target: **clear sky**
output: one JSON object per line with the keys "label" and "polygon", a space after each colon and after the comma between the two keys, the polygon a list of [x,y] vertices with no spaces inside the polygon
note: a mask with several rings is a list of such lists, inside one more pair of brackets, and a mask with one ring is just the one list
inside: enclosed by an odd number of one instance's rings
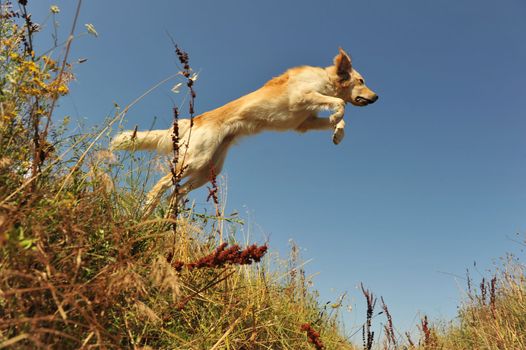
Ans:
{"label": "clear sky", "polygon": [[[307,268],[320,292],[322,302],[335,299],[346,290],[355,309],[344,316],[348,330],[365,319],[364,300],[356,287],[362,282],[387,301],[400,332],[409,329],[422,312],[435,317],[454,317],[464,283],[462,278],[475,260],[481,273],[506,252],[518,251],[520,246],[511,240],[526,232],[526,3],[522,0],[454,0],[432,1],[411,0],[343,1],[240,1],[223,0],[183,1],[84,1],[79,24],[80,31],[85,31],[84,23],[93,23],[100,37],[84,36],[73,44],[72,58],[89,58],[77,67],[71,95],[63,100],[60,113],[86,119],[88,125],[100,124],[113,107],[113,100],[124,106],[158,81],[176,72],[176,58],[166,31],[189,53],[192,67],[201,73],[196,84],[198,113],[207,111],[260,87],[265,81],[296,65],[329,66],[340,45],[352,55],[354,65],[380,97],[376,104],[363,108],[348,106],[346,113],[346,139],[338,146],[332,145],[330,132],[292,133],[266,133],[243,140],[229,152],[223,173],[228,176],[228,207],[249,218],[252,235],[262,243],[268,236],[272,250],[286,254],[289,238],[297,242],[307,259],[313,259]],[[126,125],[148,128],[157,116],[156,128],[169,128],[173,102],[181,99],[170,91],[172,82],[155,91],[129,112]],[[63,35],[69,30],[75,0],[45,1],[31,1],[35,20],[41,21],[54,3],[63,10],[58,17]],[[203,205],[207,195],[197,190],[191,197]],[[476,279],[482,276],[473,270]]]}

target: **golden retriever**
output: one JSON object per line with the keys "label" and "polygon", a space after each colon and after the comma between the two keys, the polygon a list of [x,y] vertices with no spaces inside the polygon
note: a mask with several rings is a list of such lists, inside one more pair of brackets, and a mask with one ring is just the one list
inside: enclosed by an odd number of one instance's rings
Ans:
{"label": "golden retriever", "polygon": [[[341,47],[331,66],[325,68],[308,66],[301,66],[289,69],[281,75],[272,79],[259,89],[211,111],[206,112],[194,118],[191,133],[189,119],[182,119],[178,121],[180,154],[185,154],[183,161],[179,161],[176,172],[182,171],[181,178],[187,180],[179,188],[178,198],[192,190],[202,186],[209,181],[211,166],[217,175],[221,170],[229,147],[241,137],[256,134],[265,130],[305,132],[311,130],[333,130],[332,140],[336,145],[343,139],[345,123],[343,119],[346,103],[350,103],[356,106],[365,106],[376,101],[379,97],[366,86],[363,78],[352,66],[350,57]],[[173,150],[172,136],[173,128],[165,130],[155,130],[140,132],[126,131],[116,136],[111,143],[111,150],[154,150],[161,154],[172,154]],[[153,206],[172,184],[172,173],[162,178],[148,194],[148,204]],[[333,113],[327,118],[320,118],[316,113],[322,110],[329,110]]]}

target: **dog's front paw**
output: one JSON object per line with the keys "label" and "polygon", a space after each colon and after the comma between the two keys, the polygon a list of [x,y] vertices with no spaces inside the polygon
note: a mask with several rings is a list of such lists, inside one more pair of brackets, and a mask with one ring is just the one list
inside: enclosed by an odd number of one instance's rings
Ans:
{"label": "dog's front paw", "polygon": [[334,130],[332,139],[334,144],[336,145],[340,143],[343,139],[345,135],[344,129],[345,125],[345,123],[342,119],[336,126]]}
{"label": "dog's front paw", "polygon": [[341,128],[337,127],[338,128],[335,128],[332,139],[334,144],[337,145],[343,140],[345,134],[344,129],[345,128]]}

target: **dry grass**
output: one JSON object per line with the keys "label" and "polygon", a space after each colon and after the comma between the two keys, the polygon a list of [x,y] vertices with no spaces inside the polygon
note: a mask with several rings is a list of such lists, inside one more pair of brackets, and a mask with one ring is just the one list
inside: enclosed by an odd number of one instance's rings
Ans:
{"label": "dry grass", "polygon": [[[98,144],[110,127],[106,124],[98,131],[67,138],[62,135],[68,128],[64,125],[52,126],[53,109],[62,94],[68,94],[67,54],[59,59],[41,56],[36,47],[36,33],[27,17],[23,18],[2,3],[0,66],[1,73],[0,174],[0,348],[34,349],[39,348],[66,349],[88,348],[215,349],[308,349],[313,347],[300,325],[309,323],[315,326],[327,349],[352,349],[341,334],[337,313],[328,314],[321,311],[314,293],[308,289],[304,279],[290,279],[290,269],[301,270],[297,265],[267,253],[267,245],[238,246],[235,235],[220,236],[217,232],[218,223],[232,225],[226,232],[234,232],[238,223],[227,218],[208,217],[187,208],[174,217],[166,200],[152,215],[144,217],[143,204],[145,182],[150,172],[135,156],[127,156],[118,164]],[[128,107],[112,118],[112,123],[123,117]],[[20,7],[26,12],[25,1]]]}
{"label": "dry grass", "polygon": [[[418,326],[419,334],[412,335],[398,331],[387,306],[381,297],[382,311],[374,314],[376,299],[373,294],[362,286],[362,290],[367,304],[367,310],[363,327],[363,349],[372,349],[395,350],[401,349],[422,350],[479,350],[496,349],[519,350],[526,349],[526,269],[516,258],[510,256],[501,267],[496,269],[494,276],[488,280],[484,278],[475,289],[469,275],[464,299],[459,308],[457,317],[450,321],[438,320],[431,322],[426,315],[421,320]],[[384,336],[375,336],[372,329],[375,323],[383,326]]]}
{"label": "dry grass", "polygon": [[450,349],[526,349],[526,278],[524,266],[511,258],[505,265],[503,269],[498,270],[495,276],[487,282],[483,279],[479,286],[478,291],[468,289],[468,293],[464,303],[461,307],[458,315],[459,321],[443,327],[436,327],[435,332],[434,347],[429,346],[426,348]]}
{"label": "dry grass", "polygon": [[[165,200],[152,215],[144,212],[144,191],[152,171],[143,158],[128,154],[117,163],[99,144],[114,123],[123,118],[133,103],[120,110],[98,131],[65,137],[68,122],[54,120],[54,108],[61,96],[68,93],[68,82],[73,78],[66,56],[72,41],[66,41],[64,54],[58,59],[38,54],[36,38],[37,29],[28,14],[24,0],[16,12],[0,0],[2,20],[0,24],[0,272],[0,348],[33,349],[37,348],[60,349],[94,348],[175,349],[356,349],[343,337],[339,320],[340,300],[329,312],[318,304],[316,293],[310,290],[295,245],[288,260],[281,260],[267,250],[267,245],[240,246],[234,233],[239,224],[236,219],[225,217],[219,198],[219,189],[212,168],[210,194],[216,215],[208,216],[188,208],[177,210]],[[367,305],[363,331],[363,349],[526,349],[526,281],[524,266],[511,258],[491,279],[482,281],[475,290],[469,280],[465,299],[456,321],[432,324],[425,316],[420,325],[420,339],[412,340],[408,334],[402,338],[383,298],[380,313],[373,314],[377,298],[362,286]],[[188,55],[179,49],[176,55],[184,57],[183,69],[189,74]],[[373,333],[375,322],[382,322],[384,335]],[[191,96],[191,114],[195,95],[192,83],[187,83]],[[175,149],[173,163],[177,163],[178,155]]]}

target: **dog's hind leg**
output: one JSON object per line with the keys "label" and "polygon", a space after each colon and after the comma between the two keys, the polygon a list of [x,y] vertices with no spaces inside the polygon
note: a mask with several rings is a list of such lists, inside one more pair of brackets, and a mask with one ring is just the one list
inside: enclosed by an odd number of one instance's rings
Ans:
{"label": "dog's hind leg", "polygon": [[188,193],[195,189],[196,189],[206,184],[209,180],[210,175],[206,172],[199,172],[192,176],[180,187],[178,192],[176,195],[178,196],[177,200],[179,201],[184,196]]}
{"label": "dog's hind leg", "polygon": [[[144,216],[149,216],[157,206],[164,192],[165,192],[173,185],[172,174],[169,173],[158,181],[156,185],[153,187],[147,195],[147,199],[145,209]],[[175,203],[178,204],[184,197],[189,192],[206,184],[209,180],[209,176],[207,172],[198,172],[190,175],[187,181],[179,187],[177,193],[173,193]]]}
{"label": "dog's hind leg", "polygon": [[169,189],[169,187],[173,185],[173,176],[171,172],[160,179],[152,189],[148,192],[146,202],[144,216],[148,216],[155,208],[158,204],[164,192]]}
{"label": "dog's hind leg", "polygon": [[169,199],[172,206],[178,206],[182,203],[184,203],[184,199],[187,194],[193,190],[202,186],[209,181],[209,177],[204,173],[197,173],[188,179],[184,184],[179,187],[177,191],[172,194]]}
{"label": "dog's hind leg", "polygon": [[178,202],[188,193],[204,185],[221,172],[226,156],[228,149],[233,141],[233,136],[226,136],[216,148],[208,165],[203,165],[200,169],[195,171],[190,175],[188,176],[188,180],[180,187],[177,194],[174,194],[178,197],[174,200]]}

